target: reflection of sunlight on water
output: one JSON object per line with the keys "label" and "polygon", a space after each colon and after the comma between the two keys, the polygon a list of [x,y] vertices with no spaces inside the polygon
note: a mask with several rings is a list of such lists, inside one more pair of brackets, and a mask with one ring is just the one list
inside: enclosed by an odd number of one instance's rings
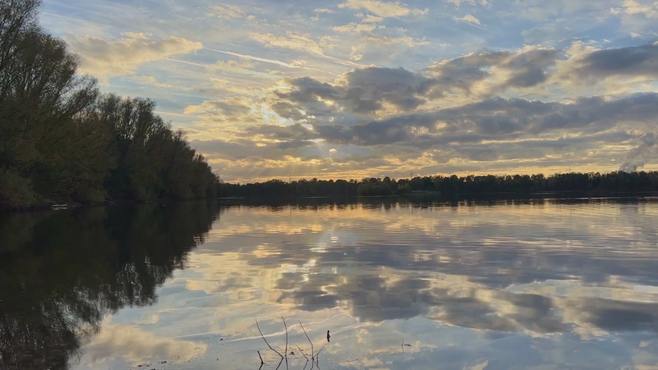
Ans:
{"label": "reflection of sunlight on water", "polygon": [[259,367],[255,350],[262,350],[270,367],[275,359],[266,349],[254,326],[256,318],[277,345],[282,346],[281,316],[290,322],[291,346],[304,346],[305,340],[297,325],[300,320],[312,333],[314,343],[324,343],[326,330],[332,331],[332,341],[323,356],[327,368],[427,368],[464,369],[553,368],[564,362],[577,367],[636,367],[658,363],[658,264],[658,206],[653,203],[616,204],[612,203],[553,204],[553,203],[418,208],[400,203],[387,208],[362,205],[313,209],[286,208],[276,212],[263,207],[230,207],[214,225],[204,244],[189,254],[185,270],[180,270],[158,290],[158,303],[139,309],[141,317],[155,317],[159,320],[134,321],[134,309],[121,310],[103,324],[103,330],[83,351],[83,359],[96,360],[98,366],[105,366],[98,353],[135,362],[137,344],[111,355],[116,333],[149,339],[163,354],[147,347],[142,350],[156,357],[174,357],[166,350],[184,350],[188,356],[177,355],[198,369]]}

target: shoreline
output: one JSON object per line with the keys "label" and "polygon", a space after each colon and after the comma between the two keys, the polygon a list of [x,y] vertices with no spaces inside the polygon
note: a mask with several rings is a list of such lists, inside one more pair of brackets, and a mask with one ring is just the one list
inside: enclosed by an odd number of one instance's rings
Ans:
{"label": "shoreline", "polygon": [[347,204],[385,202],[389,201],[453,203],[473,201],[477,202],[520,201],[581,200],[585,201],[604,200],[658,200],[658,191],[648,192],[612,192],[608,193],[565,191],[564,192],[504,193],[497,192],[487,193],[468,193],[446,196],[436,192],[415,192],[403,194],[357,196],[334,196],[330,195],[322,196],[290,196],[273,198],[253,196],[249,197],[226,197],[170,200],[142,201],[109,201],[97,203],[63,202],[53,202],[23,207],[7,207],[0,205],[0,214],[39,212],[121,206],[128,207],[151,205],[166,206],[166,205],[196,202],[215,202],[219,205],[235,206],[240,205],[280,205],[303,204]]}
{"label": "shoreline", "polygon": [[75,202],[51,202],[42,204],[20,207],[7,207],[0,204],[0,214],[37,212],[50,211],[57,211],[79,209],[84,209],[102,207],[109,207],[122,206],[127,207],[149,205],[154,205],[165,206],[163,205],[208,201],[218,201],[214,198],[199,198],[195,199],[171,199],[147,201],[111,201],[87,203]]}
{"label": "shoreline", "polygon": [[527,200],[610,200],[636,199],[658,200],[658,191],[653,192],[626,192],[604,193],[560,192],[512,193],[495,193],[461,194],[454,196],[443,196],[437,193],[420,193],[364,196],[313,196],[309,197],[303,196],[291,196],[274,199],[267,197],[218,197],[219,205],[250,205],[254,204],[265,205],[271,204],[318,203],[352,203],[384,201],[435,202],[450,203],[468,201],[504,201]]}

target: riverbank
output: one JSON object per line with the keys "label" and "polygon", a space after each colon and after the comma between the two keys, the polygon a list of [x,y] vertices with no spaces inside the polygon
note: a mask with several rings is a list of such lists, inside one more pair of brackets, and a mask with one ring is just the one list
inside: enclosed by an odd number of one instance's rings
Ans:
{"label": "riverbank", "polygon": [[463,202],[486,203],[493,203],[511,201],[580,201],[613,200],[619,201],[628,200],[636,201],[647,200],[658,200],[658,192],[616,193],[603,194],[568,192],[543,192],[541,193],[518,194],[510,193],[466,194],[460,196],[444,197],[437,193],[419,193],[400,195],[370,196],[349,196],[345,197],[335,196],[324,196],[300,197],[290,196],[273,199],[265,197],[219,197],[219,204],[223,206],[238,206],[242,205],[255,206],[275,206],[298,205],[309,206],[331,204],[343,205],[359,203],[370,204],[411,203],[432,203],[457,204]]}

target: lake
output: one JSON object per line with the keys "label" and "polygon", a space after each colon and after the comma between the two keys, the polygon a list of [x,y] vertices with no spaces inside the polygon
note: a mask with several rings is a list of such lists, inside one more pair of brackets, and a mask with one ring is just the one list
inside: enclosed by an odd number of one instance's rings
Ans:
{"label": "lake", "polygon": [[[96,208],[0,215],[0,369],[259,369],[263,357],[263,369],[507,369],[658,369],[658,201],[648,200],[545,200],[446,204],[394,201],[358,203],[268,206],[189,204],[166,206]],[[259,330],[278,352],[283,352],[288,337],[287,362],[269,349]]]}

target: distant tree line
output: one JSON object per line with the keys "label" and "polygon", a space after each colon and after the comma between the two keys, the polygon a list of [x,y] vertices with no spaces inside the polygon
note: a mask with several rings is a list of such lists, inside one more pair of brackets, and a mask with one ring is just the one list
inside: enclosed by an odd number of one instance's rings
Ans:
{"label": "distant tree line", "polygon": [[0,0],[0,207],[25,207],[56,202],[76,202],[87,203],[102,202],[108,199],[142,201],[161,199],[181,199],[215,197],[217,179],[202,156],[194,151],[184,139],[182,133],[173,131],[170,126],[154,113],[154,102],[139,98],[132,99],[100,94],[95,79],[77,74],[77,59],[67,49],[64,42],[42,31],[35,21],[39,0]]}
{"label": "distant tree line", "polygon": [[569,173],[546,176],[539,174],[535,175],[477,176],[437,176],[415,177],[410,179],[368,178],[361,180],[320,180],[316,179],[287,182],[276,180],[258,183],[240,184],[220,183],[217,188],[220,197],[269,198],[314,197],[324,196],[329,197],[381,196],[404,195],[426,195],[453,198],[476,196],[497,196],[550,193],[568,193],[594,195],[630,194],[658,192],[658,172],[613,172],[604,174],[598,173]]}

